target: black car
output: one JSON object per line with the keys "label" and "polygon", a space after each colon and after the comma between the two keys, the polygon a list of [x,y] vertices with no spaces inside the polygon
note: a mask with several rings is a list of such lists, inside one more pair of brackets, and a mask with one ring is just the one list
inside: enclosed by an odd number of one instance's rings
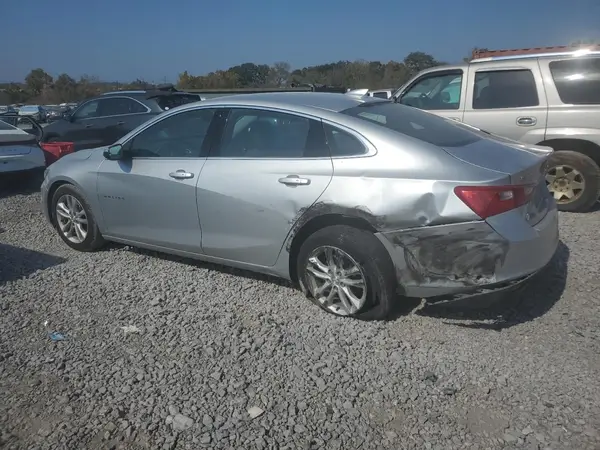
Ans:
{"label": "black car", "polygon": [[110,145],[152,117],[166,110],[185,104],[202,100],[199,95],[178,91],[171,85],[165,85],[152,90],[128,91],[118,91],[106,93],[97,97],[81,102],[76,109],[44,128],[43,142],[72,142],[76,151],[84,149]]}

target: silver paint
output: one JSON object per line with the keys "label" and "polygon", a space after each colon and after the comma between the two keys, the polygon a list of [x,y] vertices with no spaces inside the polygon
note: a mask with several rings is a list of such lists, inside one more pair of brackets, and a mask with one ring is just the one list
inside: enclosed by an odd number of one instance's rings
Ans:
{"label": "silver paint", "polygon": [[[514,183],[520,176],[529,181],[541,180],[540,170],[548,153],[480,133],[481,140],[467,149],[443,149],[398,133],[373,123],[337,112],[365,102],[385,102],[379,99],[320,93],[283,93],[234,95],[182,106],[159,115],[121,139],[118,143],[124,143],[154,123],[184,111],[205,108],[244,106],[277,110],[325,121],[351,130],[360,135],[368,150],[364,156],[344,158],[266,159],[190,158],[169,159],[135,158],[130,162],[104,160],[102,148],[68,155],[51,166],[42,186],[44,209],[50,220],[49,207],[53,190],[62,183],[72,183],[85,193],[102,234],[109,240],[293,279],[291,254],[309,229],[329,224],[350,222],[374,232],[388,251],[396,267],[399,282],[406,295],[428,297],[463,291],[519,278],[539,270],[548,262],[558,243],[557,220],[554,203],[547,195],[523,207],[483,221],[453,193],[454,186],[468,184],[504,185]],[[310,185],[291,187],[277,181],[291,174],[312,180]],[[168,174],[180,169],[193,173],[193,179],[175,181]]]}

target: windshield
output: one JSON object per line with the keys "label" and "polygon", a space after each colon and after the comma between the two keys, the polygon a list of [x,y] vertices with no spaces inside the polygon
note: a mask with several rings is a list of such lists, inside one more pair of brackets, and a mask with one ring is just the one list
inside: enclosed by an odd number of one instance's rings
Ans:
{"label": "windshield", "polygon": [[172,94],[174,95],[158,96],[156,97],[156,101],[161,109],[166,110],[172,109],[178,106],[199,101],[201,100],[199,94]]}
{"label": "windshield", "polygon": [[341,113],[362,119],[419,140],[441,147],[459,147],[471,144],[482,139],[476,133],[451,122],[451,121],[417,109],[392,102],[379,102],[375,103],[364,103],[358,106],[342,111]]}
{"label": "windshield", "polygon": [[19,109],[24,112],[31,111],[36,111],[38,110],[38,106],[24,106]]}

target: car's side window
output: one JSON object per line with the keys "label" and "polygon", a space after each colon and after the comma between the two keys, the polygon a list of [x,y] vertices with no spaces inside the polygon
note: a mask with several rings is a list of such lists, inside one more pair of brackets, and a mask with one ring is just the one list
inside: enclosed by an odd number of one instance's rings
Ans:
{"label": "car's side window", "polygon": [[332,158],[333,157],[356,156],[365,154],[368,150],[358,138],[347,132],[338,128],[324,123],[324,129],[328,145],[330,149]]}
{"label": "car's side window", "polygon": [[94,118],[99,116],[99,106],[100,100],[91,100],[83,105],[74,113],[73,118],[79,120],[85,119]]}
{"label": "car's side window", "polygon": [[225,127],[219,153],[213,156],[232,158],[269,158],[273,159],[286,158],[302,158],[329,157],[329,152],[325,139],[321,122],[303,117],[275,111],[240,108],[231,110]]}
{"label": "car's side window", "polygon": [[567,60],[563,60],[553,61],[549,63],[549,68],[561,101],[565,104],[592,104],[596,105],[600,104],[600,58],[596,57],[594,58],[575,58]]}
{"label": "car's side window", "polygon": [[517,70],[489,71],[482,71],[475,74],[473,97],[473,109],[489,109],[518,108],[536,106],[540,105],[535,81],[532,71],[525,69],[519,69]]}
{"label": "car's side window", "polygon": [[115,97],[111,98],[101,99],[99,109],[99,117],[104,117],[120,115],[144,113],[148,111],[146,107],[133,99],[125,97]]}
{"label": "car's side window", "polygon": [[410,106],[425,110],[458,110],[460,107],[462,79],[462,73],[456,72],[426,75],[410,87],[401,97],[400,103]]}
{"label": "car's side window", "polygon": [[133,157],[170,158],[194,158],[201,157],[203,144],[207,136],[210,125],[216,110],[203,108],[179,113],[155,123],[138,134],[125,144],[125,148]]}

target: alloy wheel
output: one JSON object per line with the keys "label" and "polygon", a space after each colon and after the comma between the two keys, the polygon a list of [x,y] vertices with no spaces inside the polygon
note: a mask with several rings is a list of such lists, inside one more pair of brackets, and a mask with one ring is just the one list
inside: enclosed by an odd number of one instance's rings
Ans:
{"label": "alloy wheel", "polygon": [[354,314],[361,310],[366,303],[367,295],[367,285],[365,276],[359,264],[349,255],[341,249],[330,246],[321,246],[311,252],[305,269],[310,291],[314,298],[320,303],[322,307],[337,315],[345,316]]}
{"label": "alloy wheel", "polygon": [[551,167],[545,177],[548,189],[553,195],[557,203],[570,203],[578,199],[583,193],[585,189],[585,179],[581,172],[570,166],[564,164]]}
{"label": "alloy wheel", "polygon": [[86,239],[88,232],[88,222],[86,213],[80,201],[76,197],[66,194],[61,196],[56,204],[56,213],[57,223],[64,237],[75,244],[80,244]]}

